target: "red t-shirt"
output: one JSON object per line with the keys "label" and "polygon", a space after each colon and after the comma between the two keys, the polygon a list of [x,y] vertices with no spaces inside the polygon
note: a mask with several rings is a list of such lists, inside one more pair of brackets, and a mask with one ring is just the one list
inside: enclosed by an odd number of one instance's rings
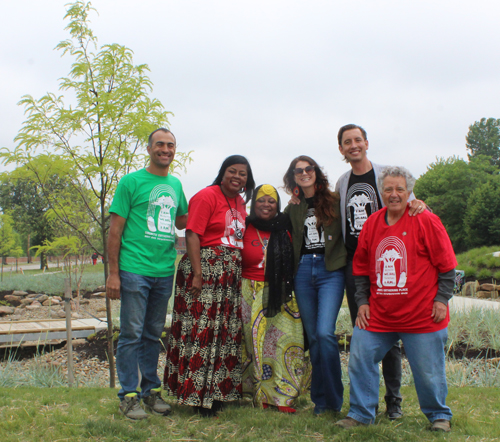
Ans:
{"label": "red t-shirt", "polygon": [[434,300],[438,287],[438,273],[445,273],[455,268],[457,264],[451,242],[445,229],[438,217],[427,211],[417,216],[409,217],[407,208],[401,219],[392,226],[388,226],[385,220],[387,209],[385,208],[371,215],[365,223],[361,232],[353,263],[353,274],[369,276],[371,284],[369,303],[370,307],[369,331],[384,332],[428,333],[444,329],[449,324],[449,310],[445,319],[438,323],[434,323],[431,317]]}
{"label": "red t-shirt", "polygon": [[[245,278],[258,281],[265,281],[264,253],[264,249],[260,240],[257,234],[257,230],[253,225],[249,225],[245,233],[244,240],[243,239],[244,246],[242,253],[242,264],[243,268],[242,275]],[[272,232],[267,232],[259,230],[260,237],[266,245]]]}
{"label": "red t-shirt", "polygon": [[234,236],[236,225],[244,235],[245,227],[246,210],[244,200],[239,195],[235,198],[226,198],[222,192],[219,186],[214,185],[203,189],[193,196],[189,202],[188,213],[188,218],[186,230],[190,230],[199,235],[201,247],[215,247],[220,245],[235,248],[243,249],[243,240],[238,239]]}

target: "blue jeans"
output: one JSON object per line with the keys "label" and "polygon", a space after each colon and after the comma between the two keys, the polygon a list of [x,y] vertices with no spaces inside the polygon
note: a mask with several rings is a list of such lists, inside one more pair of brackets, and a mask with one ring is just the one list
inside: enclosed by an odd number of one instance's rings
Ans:
{"label": "blue jeans", "polygon": [[315,412],[321,412],[327,409],[340,411],[343,403],[343,389],[340,356],[335,331],[337,318],[342,302],[344,294],[344,268],[332,272],[325,269],[324,255],[314,254],[308,255],[302,255],[296,276],[294,281],[296,297],[304,327],[308,337],[312,369],[311,399],[315,405]]}
{"label": "blue jeans", "polygon": [[[118,395],[121,400],[126,394],[136,392],[142,397],[149,397],[151,389],[160,387],[161,383],[157,373],[157,367],[161,345],[159,340],[163,331],[166,319],[168,301],[171,296],[174,276],[164,277],[148,277],[120,270],[121,290],[120,331],[116,357],[117,372],[121,387]],[[139,383],[139,370],[141,374],[140,391],[138,391]]]}
{"label": "blue jeans", "polygon": [[348,415],[358,421],[366,424],[373,423],[375,418],[375,409],[379,399],[379,363],[394,344],[401,338],[413,375],[417,394],[421,410],[431,422],[440,419],[451,420],[452,416],[451,410],[445,403],[448,390],[446,381],[444,348],[447,338],[447,328],[430,333],[373,332],[359,329],[356,325],[353,332],[349,365],[350,389],[350,409]]}

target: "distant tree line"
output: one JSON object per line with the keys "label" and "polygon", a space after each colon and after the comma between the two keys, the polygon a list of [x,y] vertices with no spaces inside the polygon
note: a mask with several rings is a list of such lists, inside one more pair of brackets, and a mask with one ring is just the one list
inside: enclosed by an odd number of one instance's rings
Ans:
{"label": "distant tree line", "polygon": [[447,158],[437,158],[436,162],[430,164],[426,173],[419,178],[415,186],[415,193],[419,199],[423,199],[441,219],[447,230],[456,253],[462,252],[474,247],[500,245],[500,120],[492,118],[483,118],[470,125],[466,138],[466,145],[468,152],[468,161],[454,156]]}

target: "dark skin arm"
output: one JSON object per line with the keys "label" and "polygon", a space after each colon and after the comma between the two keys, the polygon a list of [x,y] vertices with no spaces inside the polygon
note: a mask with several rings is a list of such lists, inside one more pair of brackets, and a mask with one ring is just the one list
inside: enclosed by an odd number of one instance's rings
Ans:
{"label": "dark skin arm", "polygon": [[193,279],[192,286],[190,291],[195,299],[200,295],[202,282],[200,250],[200,240],[198,234],[197,234],[190,230],[186,230],[187,253],[191,263],[193,274]]}
{"label": "dark skin arm", "polygon": [[120,288],[119,265],[119,258],[121,243],[121,239],[126,220],[126,219],[114,213],[111,213],[110,228],[108,238],[108,253],[109,273],[106,284],[106,292],[109,299],[120,299]]}
{"label": "dark skin arm", "polygon": [[186,228],[188,216],[188,214],[183,214],[185,215],[177,216],[175,221],[175,225],[178,230],[182,230]]}

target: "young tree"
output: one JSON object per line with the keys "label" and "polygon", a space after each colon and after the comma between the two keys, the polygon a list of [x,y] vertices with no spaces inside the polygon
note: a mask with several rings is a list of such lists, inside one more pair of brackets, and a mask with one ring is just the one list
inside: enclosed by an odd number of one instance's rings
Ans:
{"label": "young tree", "polygon": [[479,155],[485,155],[489,157],[492,164],[500,166],[500,129],[499,131],[500,120],[493,118],[482,118],[482,119],[469,126],[469,130],[466,139],[466,148],[467,146],[469,160]]}
{"label": "young tree", "polygon": [[[15,140],[18,144],[12,152],[4,150],[3,157],[5,163],[16,163],[29,167],[42,185],[47,170],[34,166],[33,157],[43,153],[46,159],[52,158],[54,151],[64,163],[70,164],[67,177],[71,181],[72,199],[78,199],[87,209],[89,215],[97,225],[100,233],[100,248],[85,231],[78,231],[91,247],[104,256],[104,270],[106,280],[108,272],[106,244],[109,225],[108,209],[111,197],[120,178],[130,171],[144,166],[146,161],[145,150],[148,134],[158,127],[168,127],[168,113],[158,100],[149,97],[152,88],[147,65],[134,65],[132,51],[126,47],[115,43],[98,47],[97,40],[89,26],[89,14],[93,9],[90,3],[79,0],[69,6],[65,18],[69,20],[67,28],[71,37],[55,46],[64,55],[69,55],[74,59],[69,76],[61,78],[60,91],[69,93],[72,105],[66,104],[67,97],[50,93],[38,99],[26,94],[19,103],[25,107],[26,119]],[[115,380],[113,354],[111,304],[107,298],[108,341],[110,358],[110,386],[114,386]],[[182,168],[190,161],[190,153],[178,152],[171,169]],[[51,206],[56,210],[57,203],[51,198]],[[93,201],[88,200],[90,194]]]}

